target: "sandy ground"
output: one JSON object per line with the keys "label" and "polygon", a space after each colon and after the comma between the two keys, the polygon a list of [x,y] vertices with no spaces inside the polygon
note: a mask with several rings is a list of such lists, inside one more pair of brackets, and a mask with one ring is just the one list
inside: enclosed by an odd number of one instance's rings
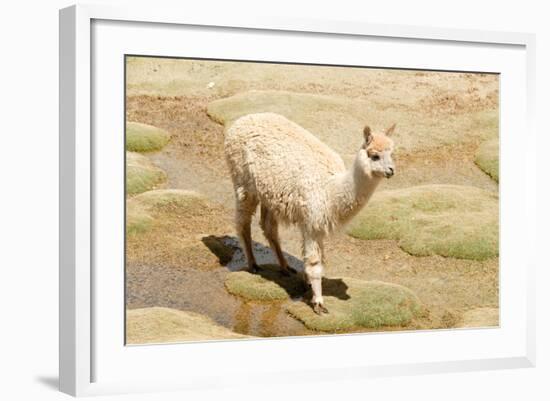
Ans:
{"label": "sandy ground", "polygon": [[[296,66],[132,58],[127,62],[127,119],[157,126],[172,134],[172,141],[161,151],[147,156],[168,174],[167,188],[193,189],[205,195],[224,209],[229,227],[225,230],[224,244],[235,249],[232,261],[224,264],[218,263],[206,269],[166,260],[144,263],[129,255],[127,267],[127,305],[129,309],[159,306],[205,314],[218,323],[238,333],[263,336],[312,334],[300,323],[289,317],[279,305],[248,302],[227,294],[223,286],[224,277],[229,271],[244,267],[244,259],[232,232],[233,198],[232,188],[223,156],[223,126],[213,121],[205,111],[210,102],[250,90],[280,90],[345,98],[351,102],[364,102],[369,105],[369,115],[376,117],[373,125],[381,128],[394,122],[398,124],[396,161],[398,174],[382,184],[381,190],[428,184],[451,184],[477,186],[498,193],[498,184],[473,163],[475,152],[481,141],[498,135],[498,79],[496,75]],[[494,312],[498,306],[498,258],[480,262],[439,257],[415,257],[404,252],[391,240],[365,241],[354,239],[341,232],[327,242],[327,276],[348,276],[369,280],[379,280],[403,285],[413,290],[429,310],[429,315],[407,328],[434,328],[471,326],[472,318],[463,319],[464,314],[479,310],[474,319],[480,325],[495,325]],[[281,231],[283,247],[292,265],[300,266],[301,240],[292,227]],[[255,220],[253,224],[253,236],[262,264],[275,262]],[[360,133],[337,130],[341,141],[355,143]],[[490,310],[489,317],[483,321],[483,310]],[[342,154],[345,161],[349,164],[349,155]]]}

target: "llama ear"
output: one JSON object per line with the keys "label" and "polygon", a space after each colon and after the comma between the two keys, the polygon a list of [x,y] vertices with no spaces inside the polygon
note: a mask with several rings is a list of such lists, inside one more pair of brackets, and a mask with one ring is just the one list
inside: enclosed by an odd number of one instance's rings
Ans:
{"label": "llama ear", "polygon": [[395,122],[394,124],[387,129],[385,133],[387,135],[385,136],[390,136],[394,133],[396,126]]}
{"label": "llama ear", "polygon": [[364,135],[365,142],[365,146],[368,146],[371,142],[373,138],[370,127],[369,126],[365,126],[363,131]]}

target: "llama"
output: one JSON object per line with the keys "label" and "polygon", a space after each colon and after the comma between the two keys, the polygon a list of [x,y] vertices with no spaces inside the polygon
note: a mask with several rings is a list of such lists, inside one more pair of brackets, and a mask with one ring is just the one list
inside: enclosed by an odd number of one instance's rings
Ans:
{"label": "llama", "polygon": [[389,137],[395,129],[395,124],[384,133],[373,133],[367,125],[364,129],[364,142],[357,154],[353,166],[347,171],[341,157],[307,130],[280,115],[273,113],[258,113],[240,117],[226,130],[224,145],[226,158],[235,190],[236,202],[236,229],[246,256],[249,272],[259,271],[252,250],[250,221],[260,203],[261,212],[260,225],[279,263],[282,274],[296,273],[287,263],[279,243],[278,227],[280,223],[299,226],[303,239],[304,280],[311,286],[313,294],[311,304],[316,314],[328,313],[322,298],[322,279],[325,263],[323,241],[330,233],[350,220],[368,201],[382,179],[392,177],[395,171],[392,159],[393,141]]}

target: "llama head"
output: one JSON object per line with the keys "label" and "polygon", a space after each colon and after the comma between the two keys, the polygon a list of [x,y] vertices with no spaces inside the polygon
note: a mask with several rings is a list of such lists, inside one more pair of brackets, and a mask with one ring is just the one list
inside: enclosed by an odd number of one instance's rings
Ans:
{"label": "llama head", "polygon": [[364,137],[365,141],[359,153],[358,158],[359,163],[362,170],[365,174],[389,178],[393,176],[395,171],[395,167],[392,156],[394,145],[393,141],[390,137],[393,133],[395,129],[395,124],[394,124],[384,132],[372,132],[369,126],[365,126],[364,131]]}

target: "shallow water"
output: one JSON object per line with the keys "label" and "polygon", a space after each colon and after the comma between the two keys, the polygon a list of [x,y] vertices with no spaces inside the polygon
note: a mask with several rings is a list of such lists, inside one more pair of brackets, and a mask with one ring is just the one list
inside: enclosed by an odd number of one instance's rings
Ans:
{"label": "shallow water", "polygon": [[[235,237],[224,237],[219,239],[224,245],[234,248],[233,258],[223,266],[205,270],[164,265],[128,264],[126,271],[126,306],[130,309],[159,306],[200,313],[208,316],[218,323],[236,332],[248,335],[264,337],[309,335],[314,333],[286,313],[283,302],[262,302],[248,301],[228,293],[224,285],[226,276],[232,271],[242,270],[245,266],[245,259]],[[254,243],[254,252],[259,265],[274,263],[273,256],[268,248],[258,243]],[[302,269],[301,261],[290,255],[285,255],[290,265],[296,269]],[[300,302],[299,298],[294,302]]]}

